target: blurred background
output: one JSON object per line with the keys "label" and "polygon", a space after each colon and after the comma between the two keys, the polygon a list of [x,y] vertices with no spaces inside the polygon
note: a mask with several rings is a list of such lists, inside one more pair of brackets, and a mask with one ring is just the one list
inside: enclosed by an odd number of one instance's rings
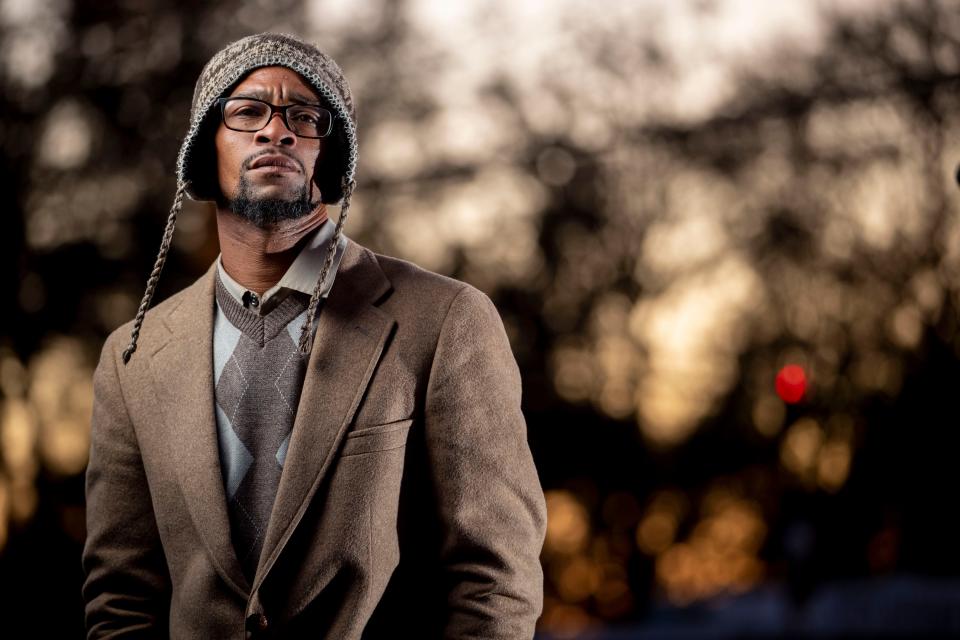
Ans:
{"label": "blurred background", "polygon": [[[523,376],[523,405],[550,517],[543,554],[546,599],[538,630],[543,638],[714,637],[787,634],[960,631],[960,520],[955,516],[960,410],[960,222],[954,169],[960,159],[960,4],[951,1],[577,0],[226,0],[200,5],[182,0],[0,0],[0,186],[7,197],[0,241],[0,291],[5,291],[0,338],[0,605],[6,625],[28,624],[34,636],[83,637],[80,565],[93,368],[105,335],[134,315],[173,194],[176,152],[187,127],[193,85],[205,61],[225,43],[256,31],[287,31],[312,39],[343,66],[359,107],[360,181],[345,232],[370,248],[470,282],[490,295],[500,310]],[[156,302],[200,276],[219,252],[211,210],[194,202],[183,211]]]}

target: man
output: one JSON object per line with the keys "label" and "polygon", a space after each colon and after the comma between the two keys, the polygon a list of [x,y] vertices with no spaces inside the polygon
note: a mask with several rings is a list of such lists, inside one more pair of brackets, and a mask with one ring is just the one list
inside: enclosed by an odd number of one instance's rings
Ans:
{"label": "man", "polygon": [[[207,64],[195,88],[190,125],[178,159],[178,189],[155,268],[136,319],[109,336],[96,371],[91,450],[87,478],[87,539],[82,557],[88,637],[278,638],[530,638],[542,605],[542,574],[538,558],[545,530],[545,507],[520,408],[520,377],[499,317],[488,297],[469,285],[369,251],[342,235],[358,164],[354,100],[337,64],[316,48],[291,36],[260,34],[230,44]],[[216,201],[221,256],[197,282],[147,312],[184,195]],[[326,205],[340,201],[337,224],[326,218]]]}

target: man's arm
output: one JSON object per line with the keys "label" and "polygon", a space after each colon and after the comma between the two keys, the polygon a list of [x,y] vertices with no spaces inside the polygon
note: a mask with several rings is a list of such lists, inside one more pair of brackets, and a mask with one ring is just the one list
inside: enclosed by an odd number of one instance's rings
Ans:
{"label": "man's arm", "polygon": [[527,441],[526,423],[521,412],[521,379],[497,309],[486,295],[469,285],[460,290],[448,309],[439,337],[426,394],[425,427],[430,469],[437,496],[442,535],[440,557],[449,599],[445,638],[531,638],[543,604],[543,577],[539,559],[545,533],[546,515],[544,497]]}
{"label": "man's arm", "polygon": [[108,339],[94,375],[94,396],[90,457],[86,474],[87,534],[82,560],[85,577],[82,594],[84,600],[88,638],[136,637],[141,638],[166,638],[170,597],[170,583],[137,441],[121,391],[112,341]]}

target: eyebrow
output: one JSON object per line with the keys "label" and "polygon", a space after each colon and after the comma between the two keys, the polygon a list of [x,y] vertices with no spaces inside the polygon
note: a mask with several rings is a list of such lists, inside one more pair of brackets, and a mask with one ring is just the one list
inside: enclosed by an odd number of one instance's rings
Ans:
{"label": "eyebrow", "polygon": [[[270,103],[270,93],[262,90],[255,89],[241,94],[237,94],[231,97],[251,98]],[[324,106],[314,98],[307,97],[303,94],[296,91],[291,91],[287,93],[293,100],[300,103],[318,106]]]}

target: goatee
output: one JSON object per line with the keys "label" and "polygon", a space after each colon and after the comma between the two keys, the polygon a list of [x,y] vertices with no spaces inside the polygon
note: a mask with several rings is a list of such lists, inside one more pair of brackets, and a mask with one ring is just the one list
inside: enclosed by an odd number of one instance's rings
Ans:
{"label": "goatee", "polygon": [[251,186],[245,175],[241,174],[237,194],[234,199],[226,201],[228,208],[236,215],[250,221],[259,228],[265,228],[280,221],[300,218],[311,212],[316,207],[310,203],[307,187],[303,184],[290,199],[252,199],[251,194]]}

